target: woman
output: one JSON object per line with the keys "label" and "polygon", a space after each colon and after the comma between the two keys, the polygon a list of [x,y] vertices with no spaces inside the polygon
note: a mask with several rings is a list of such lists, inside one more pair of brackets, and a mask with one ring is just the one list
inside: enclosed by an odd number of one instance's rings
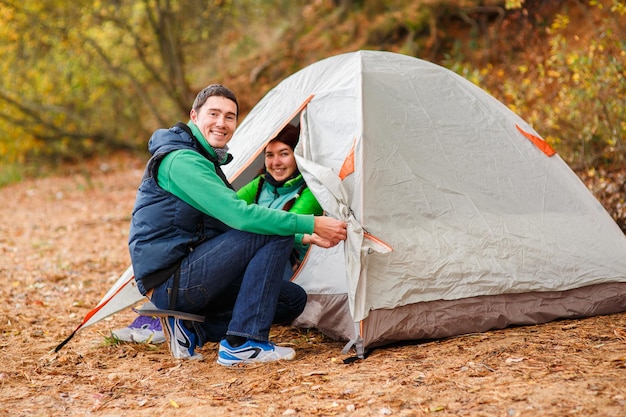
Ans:
{"label": "woman", "polygon": [[[237,195],[249,204],[254,203],[270,208],[288,211],[299,214],[323,215],[323,210],[307,186],[297,166],[294,154],[294,150],[299,138],[299,129],[288,123],[276,137],[270,141],[265,150],[265,166],[261,174],[238,191]],[[290,265],[286,268],[284,278],[288,280],[302,261],[310,244],[318,244],[322,246],[318,236],[314,234],[300,234],[295,236],[294,247],[290,260]]]}

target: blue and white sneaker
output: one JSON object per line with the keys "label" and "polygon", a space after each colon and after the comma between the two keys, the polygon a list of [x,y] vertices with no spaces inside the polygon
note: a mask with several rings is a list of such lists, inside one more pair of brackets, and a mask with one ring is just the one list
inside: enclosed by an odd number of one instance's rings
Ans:
{"label": "blue and white sneaker", "polygon": [[187,328],[180,319],[169,316],[167,317],[162,317],[161,322],[172,356],[177,359],[187,359],[202,360],[203,358],[201,354],[194,352],[197,345],[197,337],[195,333]]}
{"label": "blue and white sneaker", "polygon": [[291,360],[295,358],[296,354],[294,349],[286,347],[277,346],[270,342],[264,342],[253,340],[248,340],[242,345],[235,348],[231,347],[227,341],[224,339],[220,341],[217,363],[226,366],[231,366],[241,364],[249,364],[282,360]]}

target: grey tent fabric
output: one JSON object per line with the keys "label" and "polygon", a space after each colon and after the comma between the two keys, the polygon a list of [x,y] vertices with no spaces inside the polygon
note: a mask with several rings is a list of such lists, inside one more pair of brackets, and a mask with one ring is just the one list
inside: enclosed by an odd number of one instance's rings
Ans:
{"label": "grey tent fabric", "polygon": [[[508,325],[537,323],[558,318],[603,314],[626,310],[626,263],[626,238],[601,205],[560,157],[545,151],[549,148],[534,129],[500,102],[465,79],[444,68],[416,58],[388,52],[360,51],[327,58],[303,69],[276,85],[248,114],[228,146],[236,159],[225,171],[236,187],[250,180],[262,164],[262,151],[269,140],[288,122],[301,127],[301,138],[296,150],[298,166],[326,213],[349,222],[349,240],[333,249],[312,248],[295,279],[309,294],[309,304],[296,324],[320,328],[338,339],[360,339],[365,347],[394,340],[449,336],[459,332],[483,331]],[[519,307],[527,312],[510,314]]]}

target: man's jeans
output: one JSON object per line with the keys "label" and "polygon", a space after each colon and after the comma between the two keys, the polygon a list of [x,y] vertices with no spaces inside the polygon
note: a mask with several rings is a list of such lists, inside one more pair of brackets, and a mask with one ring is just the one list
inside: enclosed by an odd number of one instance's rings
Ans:
{"label": "man's jeans", "polygon": [[201,345],[209,341],[217,341],[226,334],[267,341],[272,323],[289,322],[296,318],[302,311],[306,302],[306,294],[302,288],[282,278],[293,244],[293,236],[286,237],[255,234],[236,230],[231,230],[196,247],[181,263],[178,293],[175,306],[169,306],[169,299],[174,280],[174,275],[154,289],[151,301],[160,309],[172,309],[206,316],[205,323],[193,323]]}

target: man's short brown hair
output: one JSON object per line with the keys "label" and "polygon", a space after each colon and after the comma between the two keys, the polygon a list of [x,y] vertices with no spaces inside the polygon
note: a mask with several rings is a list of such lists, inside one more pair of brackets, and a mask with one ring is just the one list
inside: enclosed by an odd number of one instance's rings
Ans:
{"label": "man's short brown hair", "polygon": [[235,94],[231,90],[224,86],[219,84],[213,84],[204,88],[200,91],[196,97],[191,108],[197,112],[205,103],[209,97],[214,96],[219,96],[224,97],[231,100],[236,104],[237,112],[237,117],[239,112],[238,103]]}

